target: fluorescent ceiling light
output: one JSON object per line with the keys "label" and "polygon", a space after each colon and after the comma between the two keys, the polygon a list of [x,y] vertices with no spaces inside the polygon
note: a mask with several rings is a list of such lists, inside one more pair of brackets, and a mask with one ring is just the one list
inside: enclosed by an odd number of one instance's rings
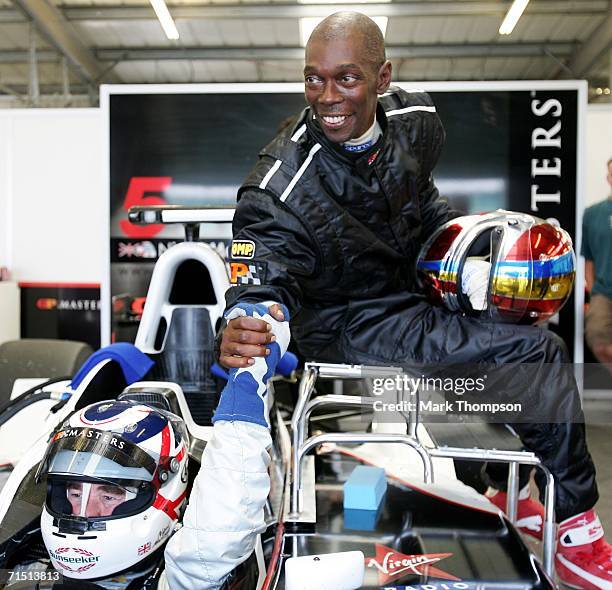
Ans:
{"label": "fluorescent ceiling light", "polygon": [[[343,4],[367,4],[370,0],[298,0],[298,4],[307,4],[311,5],[318,4],[336,4],[334,5]],[[390,2],[393,0],[377,0],[377,3],[385,3]]]}
{"label": "fluorescent ceiling light", "polygon": [[165,33],[168,39],[175,40],[179,38],[179,33],[173,19],[164,0],[149,0]]}
{"label": "fluorescent ceiling light", "polygon": [[[301,45],[305,46],[313,30],[327,15],[319,17],[308,17],[300,18],[299,22]],[[388,20],[388,17],[382,16],[373,16],[375,17],[370,17],[378,26],[382,32],[385,37]],[[332,14],[338,10],[334,9],[328,13]]]}
{"label": "fluorescent ceiling light", "polygon": [[529,1],[530,0],[514,0],[505,17],[499,29],[499,33],[503,35],[510,35],[525,9]]}

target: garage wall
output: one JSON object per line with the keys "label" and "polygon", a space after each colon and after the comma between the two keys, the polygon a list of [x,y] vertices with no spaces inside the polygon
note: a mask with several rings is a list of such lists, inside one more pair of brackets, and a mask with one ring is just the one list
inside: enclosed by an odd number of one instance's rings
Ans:
{"label": "garage wall", "polygon": [[12,266],[10,253],[12,249],[11,245],[12,240],[11,225],[7,222],[10,215],[10,176],[9,171],[11,167],[10,162],[10,152],[11,120],[0,116],[0,267],[5,266]]}
{"label": "garage wall", "polygon": [[[105,193],[104,130],[100,109],[0,109],[0,266],[9,266],[16,281],[49,282],[101,282],[104,254],[108,241],[105,231],[107,211],[107,197]],[[605,177],[605,162],[612,154],[612,105],[590,105],[587,110],[586,199],[586,206],[605,198],[609,190]]]}
{"label": "garage wall", "polygon": [[105,190],[103,126],[100,109],[15,109],[0,111],[0,266],[8,266],[15,281],[96,283],[101,282],[104,252],[107,242],[106,232],[107,199]]}
{"label": "garage wall", "polygon": [[612,155],[612,104],[589,105],[587,112],[586,168],[585,208],[606,198],[610,193],[610,188],[606,180],[606,162]]}

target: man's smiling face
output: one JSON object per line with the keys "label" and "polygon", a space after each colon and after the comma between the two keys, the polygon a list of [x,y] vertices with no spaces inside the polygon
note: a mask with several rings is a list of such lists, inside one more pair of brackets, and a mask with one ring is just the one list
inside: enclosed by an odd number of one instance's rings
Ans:
{"label": "man's smiling face", "polygon": [[365,133],[374,122],[377,102],[377,95],[385,92],[389,85],[391,74],[391,65],[387,61],[380,67],[368,62],[364,58],[363,41],[358,33],[357,35],[328,40],[321,38],[311,38],[306,49],[306,58],[304,71],[306,100],[313,110],[326,137],[334,143],[342,143],[360,136]]}

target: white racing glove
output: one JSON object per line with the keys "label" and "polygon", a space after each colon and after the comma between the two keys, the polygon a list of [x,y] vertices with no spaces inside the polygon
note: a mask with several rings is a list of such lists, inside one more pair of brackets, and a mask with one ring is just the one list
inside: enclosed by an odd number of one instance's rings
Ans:
{"label": "white racing glove", "polygon": [[476,258],[467,258],[463,268],[461,287],[463,293],[467,295],[474,310],[481,311],[487,308],[487,294],[490,270],[491,266],[489,262]]}

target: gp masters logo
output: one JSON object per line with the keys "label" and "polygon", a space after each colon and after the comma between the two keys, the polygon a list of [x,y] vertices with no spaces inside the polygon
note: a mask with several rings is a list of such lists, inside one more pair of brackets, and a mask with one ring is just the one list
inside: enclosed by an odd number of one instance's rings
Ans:
{"label": "gp masters logo", "polygon": [[37,309],[45,311],[51,310],[57,308],[58,302],[57,298],[40,298],[36,300],[36,305]]}
{"label": "gp masters logo", "polygon": [[443,559],[453,555],[449,553],[419,554],[405,555],[385,546],[377,544],[375,557],[371,558],[366,558],[366,563],[367,567],[378,569],[379,577],[379,585],[385,585],[392,581],[408,575],[419,576],[424,576],[449,580],[460,581],[460,579],[433,566]]}
{"label": "gp masters logo", "polygon": [[78,299],[37,298],[35,305],[37,309],[44,311],[50,311],[54,310],[65,311],[98,311],[100,308],[100,300]]}
{"label": "gp masters logo", "polygon": [[231,247],[231,258],[236,259],[251,259],[254,257],[255,249],[255,245],[253,241],[247,240],[233,240]]}

